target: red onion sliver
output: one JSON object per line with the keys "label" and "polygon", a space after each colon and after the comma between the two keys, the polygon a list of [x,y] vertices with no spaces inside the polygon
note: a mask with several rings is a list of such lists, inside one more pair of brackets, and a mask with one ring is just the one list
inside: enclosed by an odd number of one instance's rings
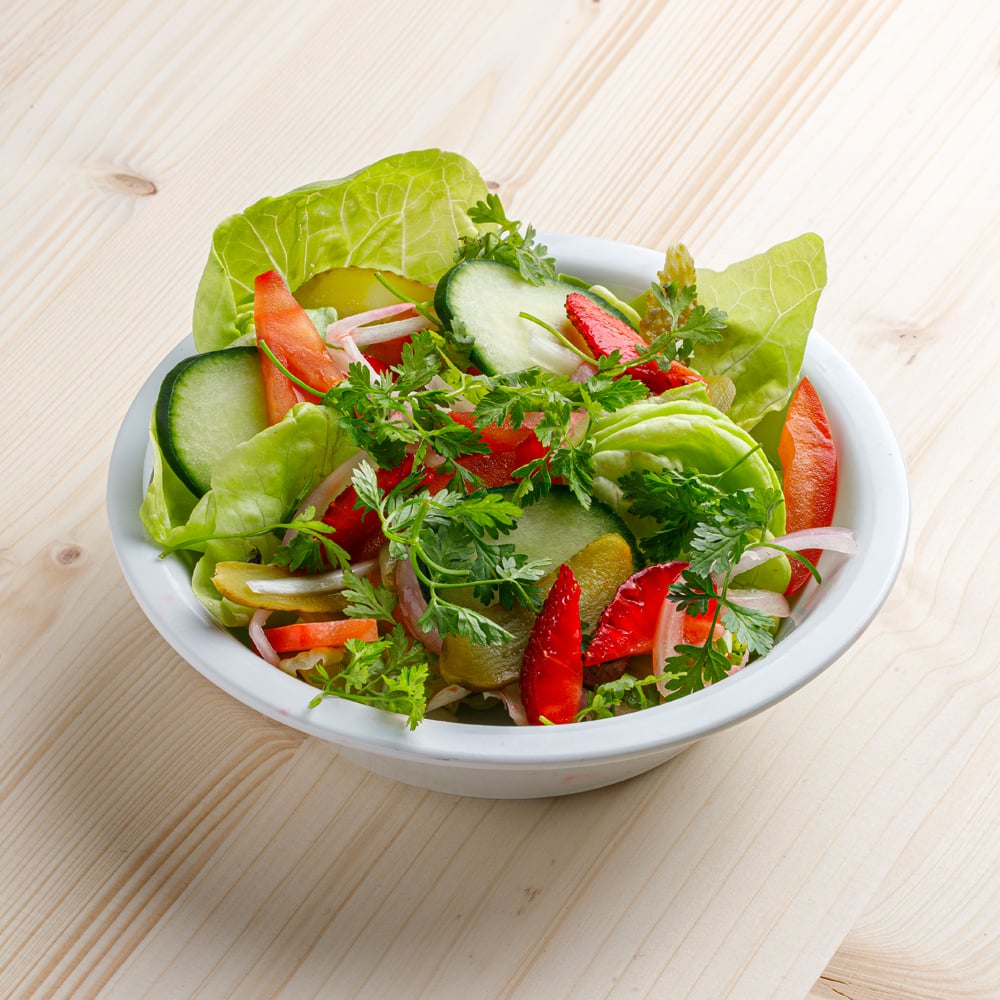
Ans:
{"label": "red onion sliver", "polygon": [[519,683],[515,682],[502,689],[483,692],[484,697],[497,699],[503,702],[510,718],[517,726],[528,726],[529,722],[522,701]]}
{"label": "red onion sliver", "polygon": [[425,711],[429,713],[435,710],[446,706],[460,700],[471,693],[468,689],[456,684],[453,684],[443,688],[434,694],[428,701],[426,705]]}
{"label": "red onion sliver", "polygon": [[398,600],[398,609],[404,626],[410,634],[421,642],[431,653],[440,654],[442,647],[442,638],[436,630],[426,631],[419,626],[419,620],[428,607],[420,588],[420,586],[409,559],[402,559],[396,567],[396,589]]}
{"label": "red onion sliver", "polygon": [[837,552],[847,555],[854,555],[857,551],[857,541],[854,532],[850,529],[838,527],[805,529],[774,538],[769,543],[754,548],[746,552],[733,571],[734,576],[753,568],[782,553],[770,545],[779,545],[784,548],[799,551],[806,549],[819,549]]}
{"label": "red onion sliver", "polygon": [[[349,363],[354,363],[363,365],[369,369],[373,375],[377,374],[374,368],[361,352],[356,343],[352,335],[349,331],[343,331],[333,336],[337,346],[341,348],[346,356]],[[336,350],[331,351],[332,356],[336,356]]]}
{"label": "red onion sliver", "polygon": [[249,636],[258,654],[265,660],[273,666],[280,667],[280,659],[264,632],[264,626],[272,612],[268,609],[257,609],[251,618],[248,628]]}
{"label": "red onion sliver", "polygon": [[656,686],[661,696],[665,697],[667,693],[666,682],[663,676],[664,666],[667,658],[672,655],[676,647],[683,639],[685,616],[676,603],[667,598],[663,602],[658,616],[653,639],[652,656],[654,673],[657,677]]}
{"label": "red onion sliver", "polygon": [[326,332],[328,339],[339,336],[342,332],[351,332],[367,324],[392,317],[398,317],[415,311],[413,304],[406,302],[400,302],[340,318],[328,326]]}
{"label": "red onion sliver", "polygon": [[360,347],[391,342],[420,331],[428,325],[428,321],[424,317],[419,316],[389,323],[379,324],[375,326],[354,330],[352,334],[355,343]]}
{"label": "red onion sliver", "polygon": [[585,362],[581,362],[577,367],[570,377],[571,381],[576,382],[584,382],[598,371],[595,365]]}
{"label": "red onion sliver", "polygon": [[[296,513],[296,518],[309,507],[313,507],[321,518],[330,504],[348,485],[355,469],[363,461],[372,462],[365,452],[357,452],[332,470],[307,496]],[[296,532],[290,528],[284,535],[282,542],[286,546]]]}

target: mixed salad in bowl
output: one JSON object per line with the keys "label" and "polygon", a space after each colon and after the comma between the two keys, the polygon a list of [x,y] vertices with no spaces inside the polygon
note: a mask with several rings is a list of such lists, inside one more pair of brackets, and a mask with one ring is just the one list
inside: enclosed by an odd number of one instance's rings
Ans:
{"label": "mixed salad in bowl", "polygon": [[498,714],[517,724],[569,724],[648,708],[715,684],[771,650],[778,622],[794,613],[795,595],[814,578],[820,551],[855,552],[853,532],[832,525],[838,478],[836,445],[819,396],[800,370],[825,272],[822,241],[810,233],[719,272],[696,267],[684,246],[670,247],[647,292],[626,302],[615,289],[560,273],[532,228],[511,220],[471,163],[456,154],[430,150],[392,156],[346,178],[264,200],[219,225],[196,299],[193,332],[197,352],[174,367],[162,382],[151,426],[153,469],[141,511],[144,528],[168,556],[188,562],[193,591],[215,619],[275,667],[302,680],[304,702],[340,697],[404,715],[412,727],[429,715],[476,722]]}

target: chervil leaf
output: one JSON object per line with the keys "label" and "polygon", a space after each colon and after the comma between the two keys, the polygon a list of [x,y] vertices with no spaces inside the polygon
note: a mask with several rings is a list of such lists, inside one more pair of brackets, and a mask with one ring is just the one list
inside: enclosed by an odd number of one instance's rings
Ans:
{"label": "chervil leaf", "polygon": [[555,276],[555,260],[547,255],[547,248],[535,242],[535,229],[529,225],[521,232],[521,222],[508,219],[499,197],[494,193],[489,193],[485,201],[480,201],[468,210],[469,219],[479,225],[493,224],[498,227],[496,231],[489,231],[477,237],[461,237],[456,262],[472,259],[491,259],[517,269],[524,279],[535,285],[541,285],[545,278]]}
{"label": "chervil leaf", "polygon": [[413,643],[398,624],[388,637],[372,642],[350,639],[344,645],[349,658],[342,669],[332,674],[320,663],[309,678],[321,691],[309,703],[313,709],[327,697],[336,697],[347,699],[406,716],[411,730],[423,719],[426,706],[426,687],[429,671],[423,648]]}

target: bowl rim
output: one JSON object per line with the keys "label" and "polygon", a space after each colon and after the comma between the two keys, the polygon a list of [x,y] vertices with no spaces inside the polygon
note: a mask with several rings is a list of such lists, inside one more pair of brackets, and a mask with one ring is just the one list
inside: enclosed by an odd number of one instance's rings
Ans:
{"label": "bowl rim", "polygon": [[[129,588],[151,623],[174,650],[210,681],[240,701],[275,720],[325,740],[370,754],[484,768],[520,768],[643,757],[686,744],[764,711],[816,677],[856,641],[885,603],[903,563],[909,530],[910,500],[904,458],[884,412],[859,375],[829,341],[813,330],[802,367],[824,400],[836,438],[861,445],[840,456],[849,460],[850,473],[879,503],[862,504],[858,515],[859,554],[826,572],[819,601],[812,583],[800,599],[811,603],[802,623],[785,635],[769,654],[724,681],[676,701],[629,715],[568,726],[513,727],[464,724],[427,718],[411,732],[402,717],[340,699],[328,699],[313,710],[306,706],[316,690],[266,663],[215,622],[191,592],[188,574],[178,558],[164,558],[141,524],[139,509],[148,479],[150,418],[162,378],[172,366],[195,351],[191,336],[184,338],[154,369],[132,402],[116,436],[108,471],[107,509],[113,545]],[[661,252],[610,240],[571,234],[539,233],[564,271],[635,295],[647,286],[663,262]]]}

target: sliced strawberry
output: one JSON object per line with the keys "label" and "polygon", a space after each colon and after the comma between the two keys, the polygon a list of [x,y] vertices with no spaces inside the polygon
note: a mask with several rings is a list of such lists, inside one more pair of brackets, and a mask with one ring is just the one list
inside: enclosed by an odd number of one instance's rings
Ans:
{"label": "sliced strawberry", "polygon": [[658,617],[669,588],[688,565],[684,561],[652,565],[634,574],[619,587],[613,599],[603,612],[593,637],[584,655],[584,665],[590,666],[651,651]]}
{"label": "sliced strawberry", "polygon": [[[566,301],[566,312],[572,324],[581,335],[596,358],[608,356],[614,351],[618,351],[622,362],[626,364],[637,359],[641,350],[648,346],[636,330],[623,321],[606,311],[592,299],[581,293],[574,292],[568,295]],[[645,385],[655,394],[695,381],[705,381],[695,372],[673,359],[669,371],[664,371],[652,360],[629,366],[628,374]]]}
{"label": "sliced strawberry", "polygon": [[572,722],[579,709],[583,690],[582,647],[580,608],[581,589],[569,565],[564,563],[560,567],[554,584],[532,629],[522,662],[520,681],[522,699],[529,722],[539,725],[542,720],[558,724]]}

